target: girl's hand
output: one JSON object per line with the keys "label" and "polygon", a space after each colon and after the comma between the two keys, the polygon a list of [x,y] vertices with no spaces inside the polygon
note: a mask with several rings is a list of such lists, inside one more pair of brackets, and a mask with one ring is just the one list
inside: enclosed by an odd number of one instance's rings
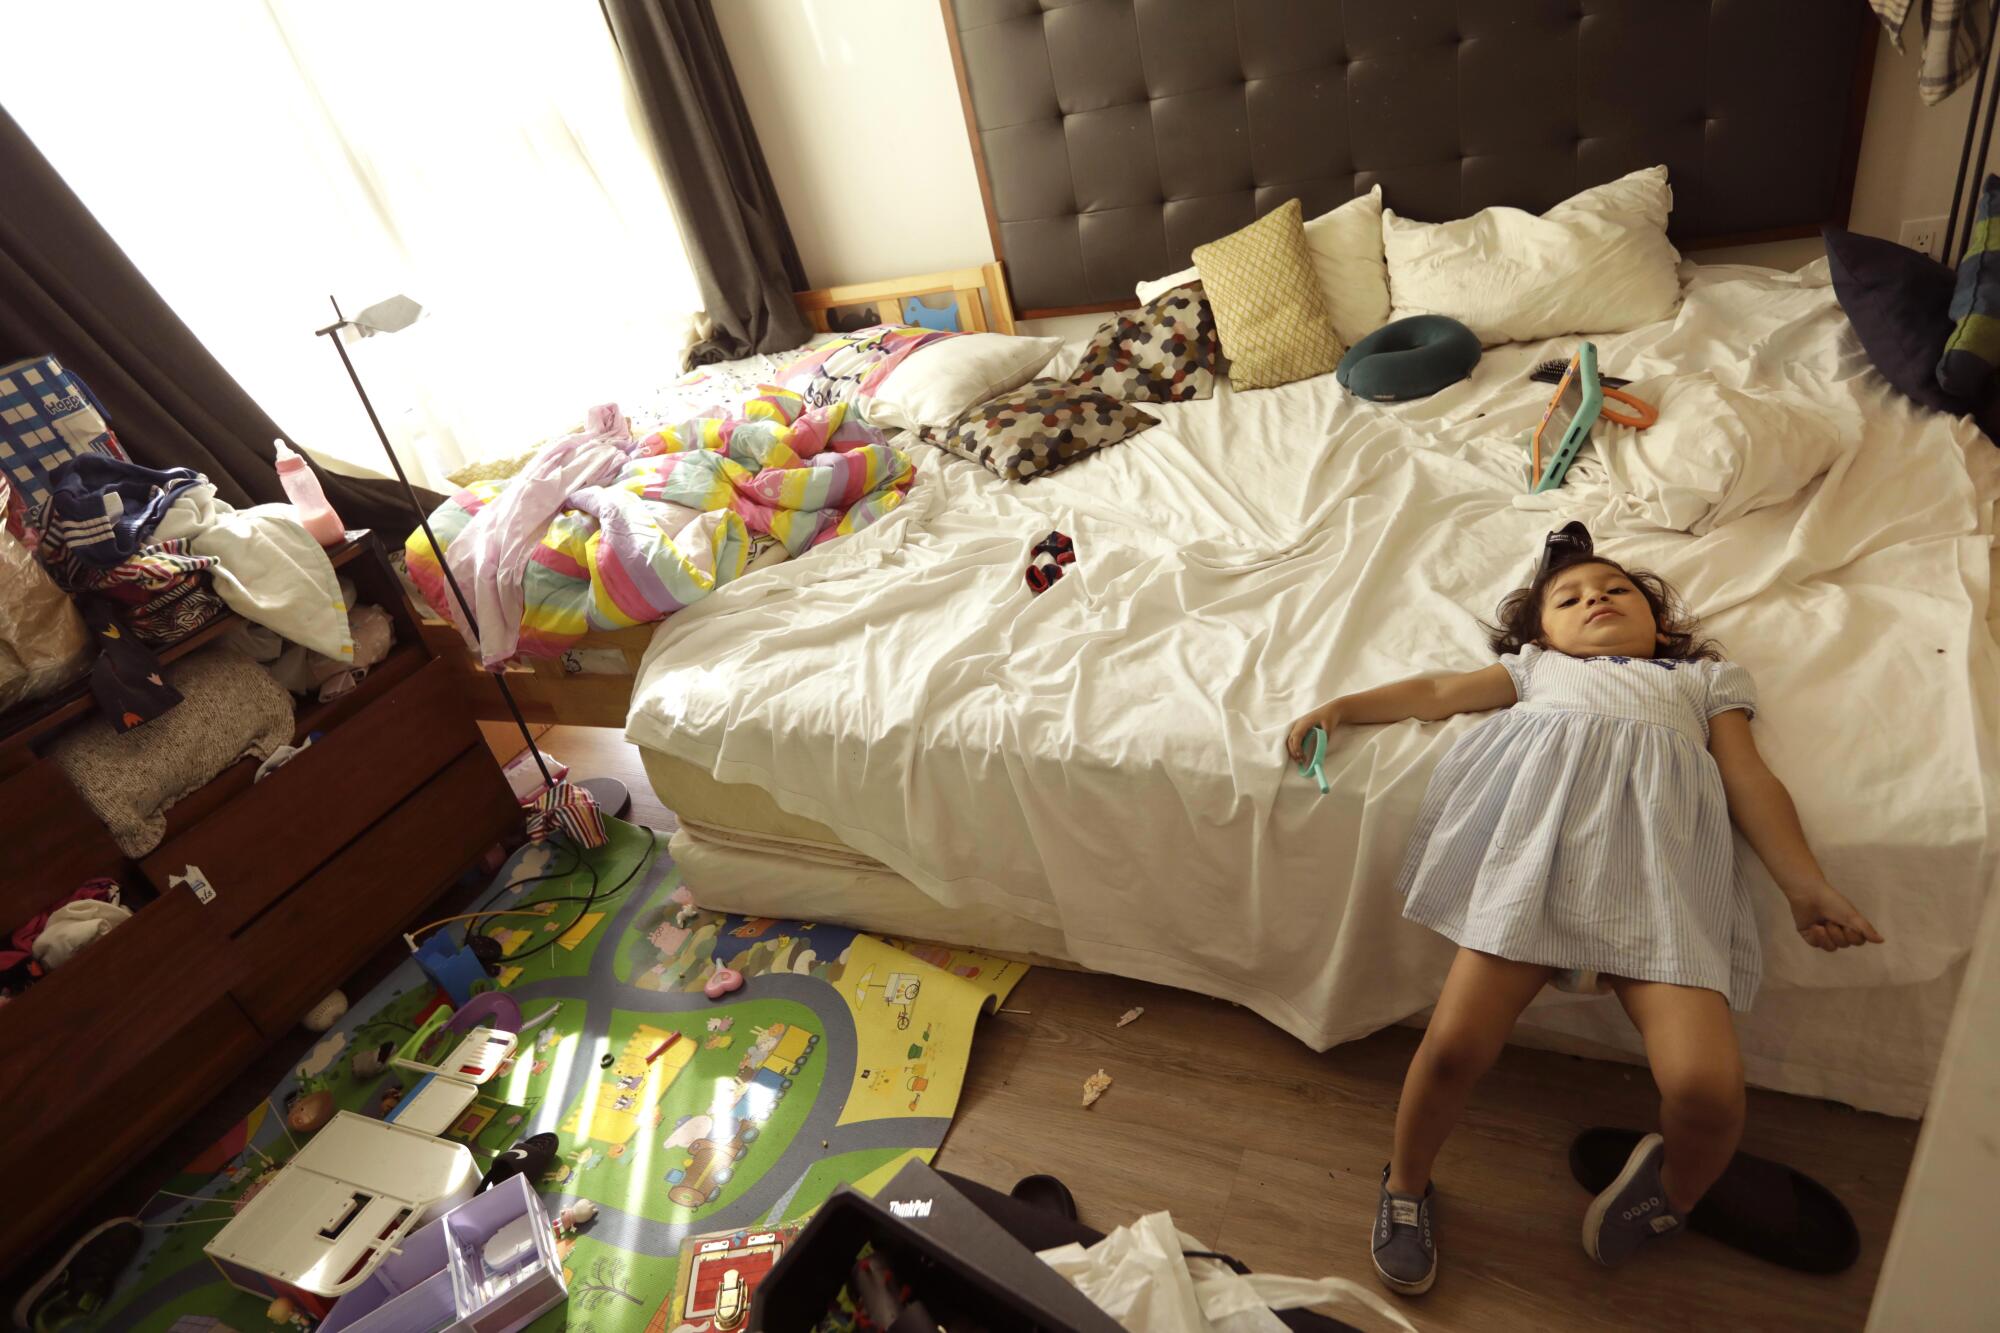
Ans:
{"label": "girl's hand", "polygon": [[1315,726],[1325,728],[1330,735],[1339,722],[1335,703],[1329,702],[1299,718],[1291,725],[1286,742],[1287,752],[1295,763],[1304,763],[1304,746],[1306,739]]}
{"label": "girl's hand", "polygon": [[1884,943],[1884,937],[1846,898],[1829,884],[1822,883],[1788,898],[1794,920],[1801,937],[1808,945],[1831,953],[1846,947],[1857,947],[1866,943]]}

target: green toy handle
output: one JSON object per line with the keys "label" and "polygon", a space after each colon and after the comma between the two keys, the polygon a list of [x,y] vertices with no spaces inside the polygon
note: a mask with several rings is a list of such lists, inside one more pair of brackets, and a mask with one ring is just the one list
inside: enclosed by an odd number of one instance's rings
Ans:
{"label": "green toy handle", "polygon": [[1330,784],[1322,769],[1328,738],[1324,727],[1316,725],[1309,734],[1308,741],[1309,757],[1299,764],[1299,774],[1316,779],[1321,795],[1330,793]]}

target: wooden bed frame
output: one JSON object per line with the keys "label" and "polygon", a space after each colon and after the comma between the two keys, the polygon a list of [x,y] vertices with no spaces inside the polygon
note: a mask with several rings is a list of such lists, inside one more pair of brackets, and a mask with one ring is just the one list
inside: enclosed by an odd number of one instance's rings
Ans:
{"label": "wooden bed frame", "polygon": [[[531,660],[506,669],[507,682],[528,721],[571,725],[623,728],[635,673],[658,622],[620,630],[589,633],[561,658]],[[1000,261],[975,267],[797,292],[793,299],[813,330],[828,332],[833,311],[875,305],[880,322],[904,322],[906,300],[948,294],[956,298],[959,327],[964,331],[1015,333],[1015,318]],[[420,628],[430,649],[456,673],[477,719],[506,721],[510,716],[492,675],[479,667],[457,633],[441,620],[427,619]]]}
{"label": "wooden bed frame", "polygon": [[895,302],[894,319],[883,318],[876,322],[903,322],[906,299],[950,293],[957,298],[961,331],[1015,333],[1015,319],[1000,260],[977,267],[799,292],[794,295],[795,305],[815,330],[827,332],[829,311],[876,303]]}

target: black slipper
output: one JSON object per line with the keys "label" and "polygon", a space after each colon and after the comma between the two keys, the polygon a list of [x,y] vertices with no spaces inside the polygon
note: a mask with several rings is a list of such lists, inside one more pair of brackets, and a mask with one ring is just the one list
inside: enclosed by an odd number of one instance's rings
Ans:
{"label": "black slipper", "polygon": [[537,1182],[552,1166],[561,1144],[555,1133],[540,1133],[523,1139],[513,1147],[495,1157],[490,1168],[480,1182],[476,1192],[482,1192],[516,1175],[526,1175],[531,1185]]}
{"label": "black slipper", "polygon": [[[1848,1210],[1829,1189],[1789,1166],[1738,1151],[1723,1174],[1688,1217],[1690,1229],[1769,1262],[1804,1273],[1829,1274],[1845,1271],[1857,1261],[1860,1245],[1858,1231]],[[1598,1194],[1616,1178],[1643,1132],[1595,1126],[1577,1135],[1568,1154],[1572,1175],[1587,1191]]]}
{"label": "black slipper", "polygon": [[1012,1197],[1026,1204],[1053,1212],[1071,1221],[1078,1220],[1078,1210],[1071,1191],[1056,1177],[1046,1174],[1033,1174],[1020,1179],[1010,1192]]}

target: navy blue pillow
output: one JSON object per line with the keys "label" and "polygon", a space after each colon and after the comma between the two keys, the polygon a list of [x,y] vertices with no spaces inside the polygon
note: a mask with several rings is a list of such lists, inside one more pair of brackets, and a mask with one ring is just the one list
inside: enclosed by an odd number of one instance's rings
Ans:
{"label": "navy blue pillow", "polygon": [[1977,402],[1949,395],[1937,382],[1936,365],[1956,324],[1947,313],[1956,277],[1951,269],[1921,253],[1890,241],[1829,227],[1823,232],[1834,290],[1872,363],[1894,387],[1918,403],[1955,415],[1971,414],[1989,438],[2000,444],[2000,394],[1990,393]]}

